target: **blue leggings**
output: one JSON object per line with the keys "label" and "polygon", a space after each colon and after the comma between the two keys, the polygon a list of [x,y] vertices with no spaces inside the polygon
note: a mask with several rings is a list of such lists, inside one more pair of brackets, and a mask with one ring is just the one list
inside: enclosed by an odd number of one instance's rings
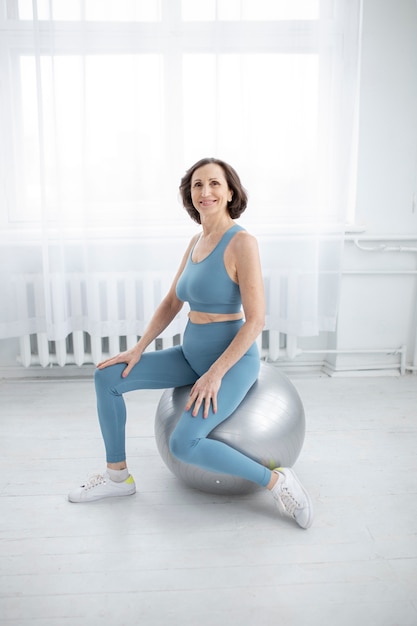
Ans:
{"label": "blue leggings", "polygon": [[[125,438],[126,408],[122,393],[142,389],[164,389],[194,384],[199,377],[204,374],[230,343],[243,323],[239,320],[206,324],[195,324],[188,322],[184,335],[183,345],[159,351],[144,353],[138,363],[124,379],[121,375],[126,366],[119,364],[95,371],[95,380],[99,421],[105,445],[107,462],[116,463],[125,460]],[[272,471],[224,443],[207,438],[211,431],[230,416],[242,401],[258,377],[260,362],[257,347],[254,343],[247,352],[224,376],[218,394],[218,408],[215,414],[210,410],[208,418],[202,418],[203,406],[196,417],[192,417],[191,410],[183,413],[171,436],[170,447],[172,454],[183,462],[193,464],[210,471],[238,476],[265,487],[270,481]]]}

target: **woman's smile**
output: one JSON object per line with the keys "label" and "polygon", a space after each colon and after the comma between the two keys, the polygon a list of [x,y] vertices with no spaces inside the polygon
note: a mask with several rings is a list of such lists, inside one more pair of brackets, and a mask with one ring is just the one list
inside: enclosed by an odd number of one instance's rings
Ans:
{"label": "woman's smile", "polygon": [[211,163],[197,169],[194,173],[191,184],[191,194],[193,205],[197,211],[214,207],[226,212],[228,203],[232,198],[232,192],[229,188],[227,182],[223,169],[217,164]]}

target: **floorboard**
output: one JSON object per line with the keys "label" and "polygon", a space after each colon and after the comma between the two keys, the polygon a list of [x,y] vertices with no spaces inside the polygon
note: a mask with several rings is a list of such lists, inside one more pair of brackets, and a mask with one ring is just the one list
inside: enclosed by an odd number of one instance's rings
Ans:
{"label": "floorboard", "polygon": [[247,496],[215,496],[188,488],[171,474],[159,457],[153,434],[153,421],[160,391],[133,392],[126,397],[128,412],[128,445],[129,467],[136,480],[138,492],[132,497],[79,505],[68,503],[66,493],[88,476],[103,469],[103,447],[96,420],[94,390],[89,380],[5,380],[0,383],[1,464],[0,468],[0,626],[178,626],[225,626],[232,623],[248,626],[273,622],[282,626],[352,626],[417,626],[417,377],[335,378],[313,376],[291,377],[303,400],[307,421],[306,440],[295,468],[313,497],[316,513],[314,525],[307,531],[280,517],[269,494],[263,490]]}

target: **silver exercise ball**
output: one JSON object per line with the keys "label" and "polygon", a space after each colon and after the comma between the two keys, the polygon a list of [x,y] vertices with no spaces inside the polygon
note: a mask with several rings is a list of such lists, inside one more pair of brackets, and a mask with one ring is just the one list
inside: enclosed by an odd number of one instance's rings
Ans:
{"label": "silver exercise ball", "polygon": [[[262,362],[258,379],[249,391],[240,405],[228,419],[213,430],[208,437],[224,442],[271,469],[278,467],[292,467],[299,455],[305,438],[305,415],[303,405],[296,389],[289,379],[275,367]],[[238,477],[211,472],[183,462],[173,457],[169,449],[169,441],[172,433],[184,410],[191,386],[164,390],[158,405],[155,418],[155,431],[156,443],[160,454],[167,467],[181,480],[189,486],[206,492],[220,494],[247,494],[259,489],[258,485]]]}

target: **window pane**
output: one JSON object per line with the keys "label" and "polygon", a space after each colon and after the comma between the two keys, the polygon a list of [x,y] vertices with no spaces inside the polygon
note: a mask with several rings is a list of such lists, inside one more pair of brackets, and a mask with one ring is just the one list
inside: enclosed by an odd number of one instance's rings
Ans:
{"label": "window pane", "polygon": [[[96,220],[100,223],[121,220],[135,214],[139,205],[145,205],[149,212],[162,195],[157,174],[163,153],[164,137],[162,83],[162,61],[159,55],[144,55],[42,57],[38,77],[33,57],[22,57],[21,62],[21,75],[23,138],[22,170],[26,173],[22,202],[28,217],[39,219],[41,206],[44,211],[44,216],[51,220],[63,219],[74,222]],[[35,106],[40,102],[40,112]]]}
{"label": "window pane", "polygon": [[319,0],[182,0],[182,15],[184,21],[242,20],[249,21],[270,20],[308,20],[319,19]]}
{"label": "window pane", "polygon": [[[68,20],[126,21],[139,21],[150,22],[160,20],[161,0],[55,0],[37,0],[36,5],[37,18],[41,20],[59,20],[64,21]],[[34,19],[33,0],[18,0],[19,15],[20,19],[29,20]]]}
{"label": "window pane", "polygon": [[41,198],[39,178],[40,168],[40,157],[38,133],[38,106],[36,76],[36,67],[34,57],[24,57],[20,59],[21,95],[21,114],[22,118],[20,143],[20,162],[16,168],[20,173],[20,183],[17,187],[16,191],[18,195],[17,208],[17,213],[13,216],[15,220],[26,220],[30,221],[41,218]]}
{"label": "window pane", "polygon": [[276,221],[277,217],[286,221],[293,220],[297,208],[298,221],[304,219],[318,203],[317,174],[319,149],[317,132],[318,122],[318,58],[314,55],[257,54],[253,55],[187,55],[184,59],[185,154],[189,163],[206,156],[216,156],[230,161],[240,171],[250,192],[251,204],[256,206],[257,218]]}
{"label": "window pane", "polygon": [[86,12],[86,20],[93,20],[131,21],[143,21],[150,22],[160,20],[160,8],[161,0],[116,0],[85,0]]}

